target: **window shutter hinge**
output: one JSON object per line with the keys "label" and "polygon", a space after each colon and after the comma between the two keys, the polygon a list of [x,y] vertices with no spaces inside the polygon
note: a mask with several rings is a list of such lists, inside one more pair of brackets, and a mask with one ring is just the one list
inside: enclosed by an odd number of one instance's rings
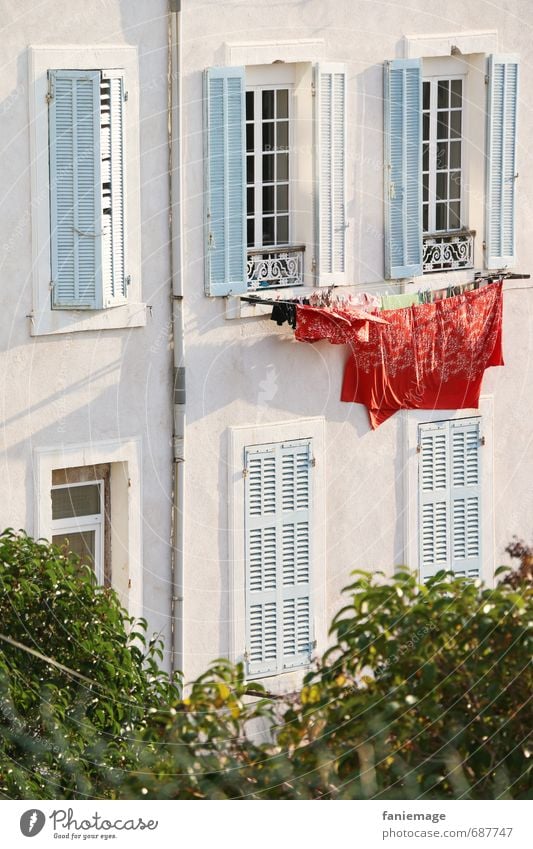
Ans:
{"label": "window shutter hinge", "polygon": [[248,475],[248,470],[245,466],[245,468],[243,468],[242,473],[243,478],[246,478]]}
{"label": "window shutter hinge", "polygon": [[310,650],[316,649],[317,647],[317,640],[315,639],[316,640],[311,641],[309,645]]}
{"label": "window shutter hinge", "polygon": [[129,92],[126,90],[125,89],[123,99],[125,102],[128,101],[129,96]]}
{"label": "window shutter hinge", "polygon": [[480,446],[485,446],[486,440],[485,436],[483,434],[481,437],[480,435],[479,442]]}
{"label": "window shutter hinge", "polygon": [[128,286],[131,284],[131,275],[127,275],[125,278],[125,285]]}
{"label": "window shutter hinge", "polygon": [[311,84],[311,91],[312,97],[315,97],[316,95],[316,85],[313,81]]}
{"label": "window shutter hinge", "polygon": [[416,452],[419,453],[421,452],[422,448],[421,444],[419,442],[416,447]]}
{"label": "window shutter hinge", "polygon": [[311,268],[312,272],[315,272],[317,269],[317,265],[316,260],[317,259],[313,258],[311,264]]}
{"label": "window shutter hinge", "polygon": [[249,658],[249,656],[247,650],[245,649],[243,653],[243,659],[247,662]]}
{"label": "window shutter hinge", "polygon": [[488,85],[489,83],[489,76],[490,75],[486,74],[484,79],[485,85]]}
{"label": "window shutter hinge", "polygon": [[52,79],[50,75],[48,77],[48,85],[47,92],[45,96],[45,99],[47,103],[49,106],[53,98],[53,88]]}
{"label": "window shutter hinge", "polygon": [[316,467],[316,458],[314,457],[310,457],[310,459],[309,463],[311,467]]}

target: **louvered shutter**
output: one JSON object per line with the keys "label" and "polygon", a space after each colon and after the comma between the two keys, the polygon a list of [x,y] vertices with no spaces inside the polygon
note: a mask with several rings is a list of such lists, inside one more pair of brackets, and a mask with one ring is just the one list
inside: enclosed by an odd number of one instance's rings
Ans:
{"label": "louvered shutter", "polygon": [[419,562],[421,580],[426,580],[441,570],[452,571],[458,575],[475,578],[481,574],[481,483],[480,460],[480,423],[478,419],[462,420],[421,425],[419,436]]}
{"label": "louvered shutter", "polygon": [[518,94],[518,65],[516,57],[510,57],[491,55],[489,60],[487,151],[486,226],[486,264],[488,268],[501,268],[514,265],[516,261],[515,250],[515,199],[516,173],[516,141]]}
{"label": "louvered shutter", "polygon": [[344,65],[318,65],[315,72],[317,161],[318,189],[317,219],[318,275],[320,285],[345,282],[346,248],[346,74]]}
{"label": "louvered shutter", "polygon": [[421,425],[419,439],[419,533],[420,537],[419,564],[421,580],[425,580],[443,569],[449,569],[451,544],[450,535],[450,480],[448,434],[447,422]]}
{"label": "louvered shutter", "polygon": [[452,524],[452,559],[451,568],[457,574],[472,578],[480,577],[481,570],[481,486],[480,463],[480,420],[463,421],[450,421],[451,485],[451,502],[450,509]]}
{"label": "louvered shutter", "polygon": [[99,147],[100,125],[100,71],[70,71],[49,71],[51,94],[49,113],[51,241],[52,306],[64,308],[97,308],[101,306],[102,295],[101,204],[101,168]]}
{"label": "louvered shutter", "polygon": [[246,267],[246,187],[245,164],[245,81],[244,68],[210,68],[205,73],[205,90],[204,95],[206,139],[205,165],[206,171],[206,294],[220,296],[243,293],[247,290]]}
{"label": "louvered shutter", "polygon": [[421,61],[417,59],[392,60],[385,63],[384,76],[385,208],[385,277],[391,279],[422,275],[422,90]]}
{"label": "louvered shutter", "polygon": [[246,625],[247,673],[252,677],[271,675],[309,663],[313,637],[312,630],[310,545],[311,472],[310,441],[249,447],[245,453]]}
{"label": "louvered shutter", "polygon": [[125,236],[124,120],[124,77],[122,71],[103,71],[101,77],[101,131],[100,135],[101,147],[102,195],[103,307],[118,306],[126,301]]}

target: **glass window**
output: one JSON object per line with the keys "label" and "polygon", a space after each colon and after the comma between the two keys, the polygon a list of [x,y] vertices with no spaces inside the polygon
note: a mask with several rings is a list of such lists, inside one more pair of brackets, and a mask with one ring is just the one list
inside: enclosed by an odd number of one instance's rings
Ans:
{"label": "glass window", "polygon": [[422,164],[423,194],[423,228],[425,233],[449,232],[463,227],[462,214],[462,127],[463,79],[440,79],[432,78],[423,81],[423,141]]}

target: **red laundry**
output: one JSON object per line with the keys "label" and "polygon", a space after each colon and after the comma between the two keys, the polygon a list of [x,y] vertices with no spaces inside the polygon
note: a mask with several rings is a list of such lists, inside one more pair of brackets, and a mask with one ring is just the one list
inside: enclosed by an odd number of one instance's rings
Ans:
{"label": "red laundry", "polygon": [[296,321],[295,338],[300,341],[311,342],[322,340],[327,340],[334,344],[346,344],[355,339],[362,341],[369,341],[369,322],[383,324],[386,320],[354,306],[332,307],[325,307],[321,308],[307,305],[296,305]]}
{"label": "red laundry", "polygon": [[484,370],[490,366],[503,365],[502,344],[502,282],[439,301],[381,313],[387,324],[370,323],[367,342],[355,336],[351,341],[351,352],[345,368],[341,400],[363,404],[368,408],[371,425],[374,429],[400,409],[452,409],[477,408]]}

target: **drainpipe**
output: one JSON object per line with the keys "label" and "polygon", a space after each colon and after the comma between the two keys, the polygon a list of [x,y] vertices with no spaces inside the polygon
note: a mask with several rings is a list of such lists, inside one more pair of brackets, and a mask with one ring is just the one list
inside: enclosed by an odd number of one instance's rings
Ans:
{"label": "drainpipe", "polygon": [[168,39],[168,122],[170,211],[169,220],[170,235],[171,313],[173,352],[173,394],[172,401],[173,423],[173,488],[171,566],[171,672],[182,671],[184,663],[183,617],[184,569],[184,515],[185,505],[184,482],[185,432],[185,384],[183,298],[183,209],[181,131],[182,124],[181,23],[181,0],[169,0]]}

